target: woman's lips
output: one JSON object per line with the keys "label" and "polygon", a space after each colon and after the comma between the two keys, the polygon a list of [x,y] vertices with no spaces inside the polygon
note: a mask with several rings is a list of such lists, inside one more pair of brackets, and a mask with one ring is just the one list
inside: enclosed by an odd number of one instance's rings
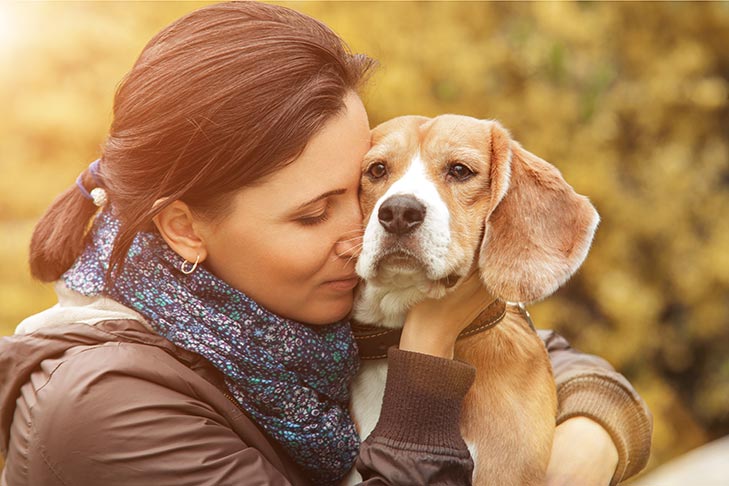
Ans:
{"label": "woman's lips", "polygon": [[355,276],[342,279],[333,280],[324,282],[323,286],[330,289],[338,291],[349,291],[353,289],[359,282],[359,278]]}

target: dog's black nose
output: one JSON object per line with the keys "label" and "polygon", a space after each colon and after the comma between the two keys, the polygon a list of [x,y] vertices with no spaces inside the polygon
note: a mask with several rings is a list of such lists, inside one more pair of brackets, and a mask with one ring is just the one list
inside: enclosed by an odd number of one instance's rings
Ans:
{"label": "dog's black nose", "polygon": [[397,235],[403,235],[411,232],[421,225],[424,219],[426,210],[425,206],[414,197],[407,195],[395,195],[390,197],[379,207],[378,218],[381,224],[386,231]]}

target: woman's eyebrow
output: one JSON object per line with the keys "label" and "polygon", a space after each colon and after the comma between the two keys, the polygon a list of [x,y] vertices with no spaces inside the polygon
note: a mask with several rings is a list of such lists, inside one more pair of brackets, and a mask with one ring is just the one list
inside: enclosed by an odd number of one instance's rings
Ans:
{"label": "woman's eyebrow", "polygon": [[298,206],[293,212],[296,212],[302,210],[306,207],[316,202],[331,196],[344,194],[347,190],[343,188],[332,190],[324,193]]}

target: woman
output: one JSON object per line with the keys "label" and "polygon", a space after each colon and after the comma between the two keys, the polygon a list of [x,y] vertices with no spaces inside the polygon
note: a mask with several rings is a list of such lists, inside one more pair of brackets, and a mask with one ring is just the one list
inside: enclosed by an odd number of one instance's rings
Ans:
{"label": "woman", "polygon": [[[357,367],[356,349],[346,320],[357,281],[352,267],[362,223],[357,196],[361,160],[370,145],[367,115],[356,92],[373,64],[366,56],[348,54],[340,39],[322,24],[288,9],[256,3],[233,3],[205,7],[173,23],[150,41],[116,93],[113,122],[100,159],[54,202],[37,226],[31,244],[31,271],[41,281],[56,281],[60,304],[20,323],[15,336],[0,341],[0,437],[6,464],[0,484],[336,484],[356,462],[367,484],[468,484],[472,463],[458,430],[458,412],[474,375],[471,366],[451,360],[455,340],[466,319],[486,301],[476,278],[442,301],[421,303],[410,312],[399,348],[390,350],[388,384],[379,425],[361,445],[347,410],[349,381]],[[549,473],[550,484],[609,484],[635,473],[645,465],[650,441],[650,415],[628,383],[600,359],[574,353],[558,335],[544,335],[560,387],[560,415]],[[400,417],[415,412],[442,426],[434,430],[402,430]]]}

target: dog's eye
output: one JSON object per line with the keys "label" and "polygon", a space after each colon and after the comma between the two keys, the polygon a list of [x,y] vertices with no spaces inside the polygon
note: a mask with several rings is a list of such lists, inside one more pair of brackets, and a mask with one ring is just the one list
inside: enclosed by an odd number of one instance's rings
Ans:
{"label": "dog's eye", "polygon": [[457,181],[464,181],[469,179],[475,175],[475,173],[463,164],[459,163],[454,163],[449,166],[447,175],[451,177]]}
{"label": "dog's eye", "polygon": [[375,162],[369,166],[366,173],[370,179],[379,179],[387,175],[387,169],[386,165],[382,162]]}

